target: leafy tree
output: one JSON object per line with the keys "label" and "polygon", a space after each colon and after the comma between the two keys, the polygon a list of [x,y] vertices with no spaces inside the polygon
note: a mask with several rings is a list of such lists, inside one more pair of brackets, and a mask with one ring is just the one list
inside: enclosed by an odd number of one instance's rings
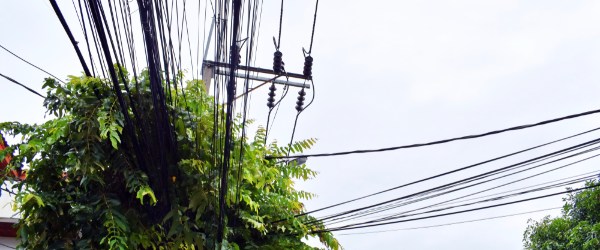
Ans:
{"label": "leafy tree", "polygon": [[[202,81],[187,81],[185,89],[164,92],[176,105],[169,105],[168,110],[176,133],[178,164],[168,167],[169,192],[166,200],[161,200],[153,187],[154,172],[146,171],[136,164],[136,155],[125,146],[129,143],[124,133],[125,121],[115,93],[107,79],[71,76],[67,84],[59,84],[53,79],[46,79],[44,84],[47,94],[44,105],[55,118],[39,125],[14,122],[0,123],[0,131],[6,135],[21,136],[22,140],[0,152],[0,159],[11,153],[12,159],[5,171],[27,171],[27,178],[21,182],[5,174],[3,180],[12,182],[16,193],[16,209],[22,216],[17,228],[21,247],[31,249],[209,249],[219,246],[215,240],[218,212],[218,178],[221,149],[214,142],[223,138],[220,122],[214,123],[215,112],[224,112],[204,90]],[[260,127],[252,140],[241,137],[242,123],[239,118],[235,121],[232,159],[225,212],[227,224],[223,249],[312,249],[301,240],[310,236],[310,232],[325,228],[320,223],[307,223],[315,219],[309,216],[294,217],[305,210],[301,200],[313,198],[313,194],[294,189],[294,180],[307,180],[317,173],[295,162],[280,162],[265,159],[266,155],[283,155],[289,151],[300,152],[314,145],[315,139],[296,142],[290,147],[278,146],[276,142],[265,145],[265,130]],[[136,100],[138,109],[136,119],[152,122],[152,110],[148,74],[144,71],[135,82],[132,78],[128,84],[138,84],[130,91],[128,103]],[[315,234],[327,248],[340,249],[338,241],[329,233]],[[168,211],[162,217],[156,208],[168,204]],[[129,79],[128,73],[123,69],[115,67],[124,79]]]}
{"label": "leafy tree", "polygon": [[600,183],[598,180],[585,183],[590,188],[577,192],[571,193],[563,200],[566,202],[562,209],[562,216],[551,219],[548,215],[540,221],[530,220],[523,239],[525,248],[533,250],[572,249],[580,249],[585,250],[600,249],[600,187],[597,187]]}

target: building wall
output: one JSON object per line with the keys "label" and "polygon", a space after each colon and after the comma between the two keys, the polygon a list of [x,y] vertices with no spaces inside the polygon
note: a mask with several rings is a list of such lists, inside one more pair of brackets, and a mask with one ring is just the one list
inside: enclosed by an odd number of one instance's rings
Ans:
{"label": "building wall", "polygon": [[0,250],[13,249],[15,249],[17,244],[17,242],[16,238],[10,237],[0,237]]}

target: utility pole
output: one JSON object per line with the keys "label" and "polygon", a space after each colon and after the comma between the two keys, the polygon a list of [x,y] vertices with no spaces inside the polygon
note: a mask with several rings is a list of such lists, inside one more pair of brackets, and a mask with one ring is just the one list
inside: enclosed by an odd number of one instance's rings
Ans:
{"label": "utility pole", "polygon": [[[224,235],[226,207],[226,197],[228,189],[228,174],[232,147],[233,105],[236,99],[248,93],[269,82],[292,87],[305,88],[310,88],[306,81],[311,79],[311,77],[296,73],[278,73],[273,70],[244,65],[240,65],[239,56],[240,51],[238,46],[241,5],[241,0],[232,0],[233,11],[232,14],[233,20],[232,27],[232,41],[230,49],[230,54],[229,63],[212,61],[206,60],[211,38],[213,34],[213,28],[217,20],[213,20],[210,28],[207,45],[205,51],[202,68],[202,78],[206,87],[207,92],[209,92],[211,82],[215,75],[223,75],[228,76],[228,80],[226,90],[226,97],[225,142],[220,176],[219,203],[219,211],[217,227],[217,245],[222,246]],[[264,81],[260,85],[237,97],[235,96],[237,87],[236,78],[242,78],[251,80]],[[299,79],[304,81],[303,83],[290,81],[290,79]],[[270,77],[262,77],[257,75],[260,74],[267,75]],[[238,70],[245,71],[240,73]],[[280,78],[284,76],[285,80]]]}
{"label": "utility pole", "polygon": [[228,174],[232,144],[233,103],[235,98],[236,84],[235,72],[237,69],[239,62],[239,50],[237,45],[240,19],[241,0],[232,0],[233,10],[232,41],[230,52],[230,61],[229,66],[230,70],[229,79],[227,86],[226,125],[224,152],[223,157],[224,157],[221,170],[221,182],[219,196],[219,218],[217,230],[217,241],[220,247],[222,248],[224,230],[226,206],[226,196],[228,188]]}

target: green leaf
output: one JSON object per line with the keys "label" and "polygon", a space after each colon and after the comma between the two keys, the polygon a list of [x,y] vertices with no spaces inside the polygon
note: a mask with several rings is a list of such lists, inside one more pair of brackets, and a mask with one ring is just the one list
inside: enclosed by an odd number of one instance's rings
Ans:
{"label": "green leaf", "polygon": [[44,206],[44,202],[42,201],[41,197],[38,196],[34,194],[29,193],[25,195],[23,199],[23,204],[27,204],[28,202],[33,200],[38,207],[42,207]]}
{"label": "green leaf", "polygon": [[153,191],[149,186],[143,186],[137,191],[136,198],[139,199],[141,204],[144,204],[144,197],[148,196],[150,199],[149,205],[156,205],[157,201],[157,200]]}

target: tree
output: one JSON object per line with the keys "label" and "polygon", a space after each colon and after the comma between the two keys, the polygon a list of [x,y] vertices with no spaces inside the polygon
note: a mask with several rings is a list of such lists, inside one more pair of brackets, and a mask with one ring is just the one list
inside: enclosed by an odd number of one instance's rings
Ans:
{"label": "tree", "polygon": [[[115,93],[108,80],[89,77],[72,77],[64,86],[49,78],[43,84],[48,93],[44,103],[48,113],[57,117],[39,125],[14,122],[0,123],[0,132],[14,136],[20,135],[22,140],[0,152],[0,159],[12,154],[12,159],[5,171],[27,171],[27,177],[23,182],[4,174],[4,180],[12,183],[16,194],[16,209],[21,215],[18,230],[20,246],[29,249],[195,249],[214,248],[220,245],[215,240],[218,212],[219,165],[222,157],[218,142],[223,138],[220,121],[214,122],[215,112],[224,112],[222,107],[206,94],[201,81],[188,80],[184,89],[165,84],[165,94],[175,105],[167,105],[177,142],[177,164],[166,168],[168,183],[167,193],[162,197],[157,193],[156,172],[142,168],[125,132],[125,120]],[[265,159],[267,155],[283,155],[289,152],[300,152],[312,146],[316,140],[310,139],[296,142],[289,146],[279,146],[276,142],[265,145],[265,130],[260,127],[252,140],[240,136],[243,124],[239,116],[235,123],[232,159],[225,212],[227,224],[223,249],[312,249],[301,240],[325,227],[310,216],[294,216],[306,211],[301,200],[313,198],[313,194],[294,189],[294,180],[306,180],[315,176],[316,172],[294,162],[281,162]],[[126,70],[116,66],[116,71],[136,87],[128,92],[128,112],[133,113],[132,102],[137,103],[136,120],[150,123],[154,120],[148,73],[144,72],[138,77],[130,79]],[[329,233],[315,234],[327,248],[340,249],[338,241]],[[135,130],[142,139],[144,135],[157,135],[152,131],[145,133]],[[160,207],[168,207],[167,213],[161,213]],[[119,82],[124,89],[126,82]]]}
{"label": "tree", "polygon": [[547,250],[558,249],[586,249],[584,250],[600,249],[600,193],[599,180],[586,182],[588,189],[568,194],[567,198],[563,199],[566,202],[562,209],[562,216],[551,219],[548,215],[540,221],[529,220],[529,224],[524,234],[524,245],[526,249],[536,250],[541,249]]}

